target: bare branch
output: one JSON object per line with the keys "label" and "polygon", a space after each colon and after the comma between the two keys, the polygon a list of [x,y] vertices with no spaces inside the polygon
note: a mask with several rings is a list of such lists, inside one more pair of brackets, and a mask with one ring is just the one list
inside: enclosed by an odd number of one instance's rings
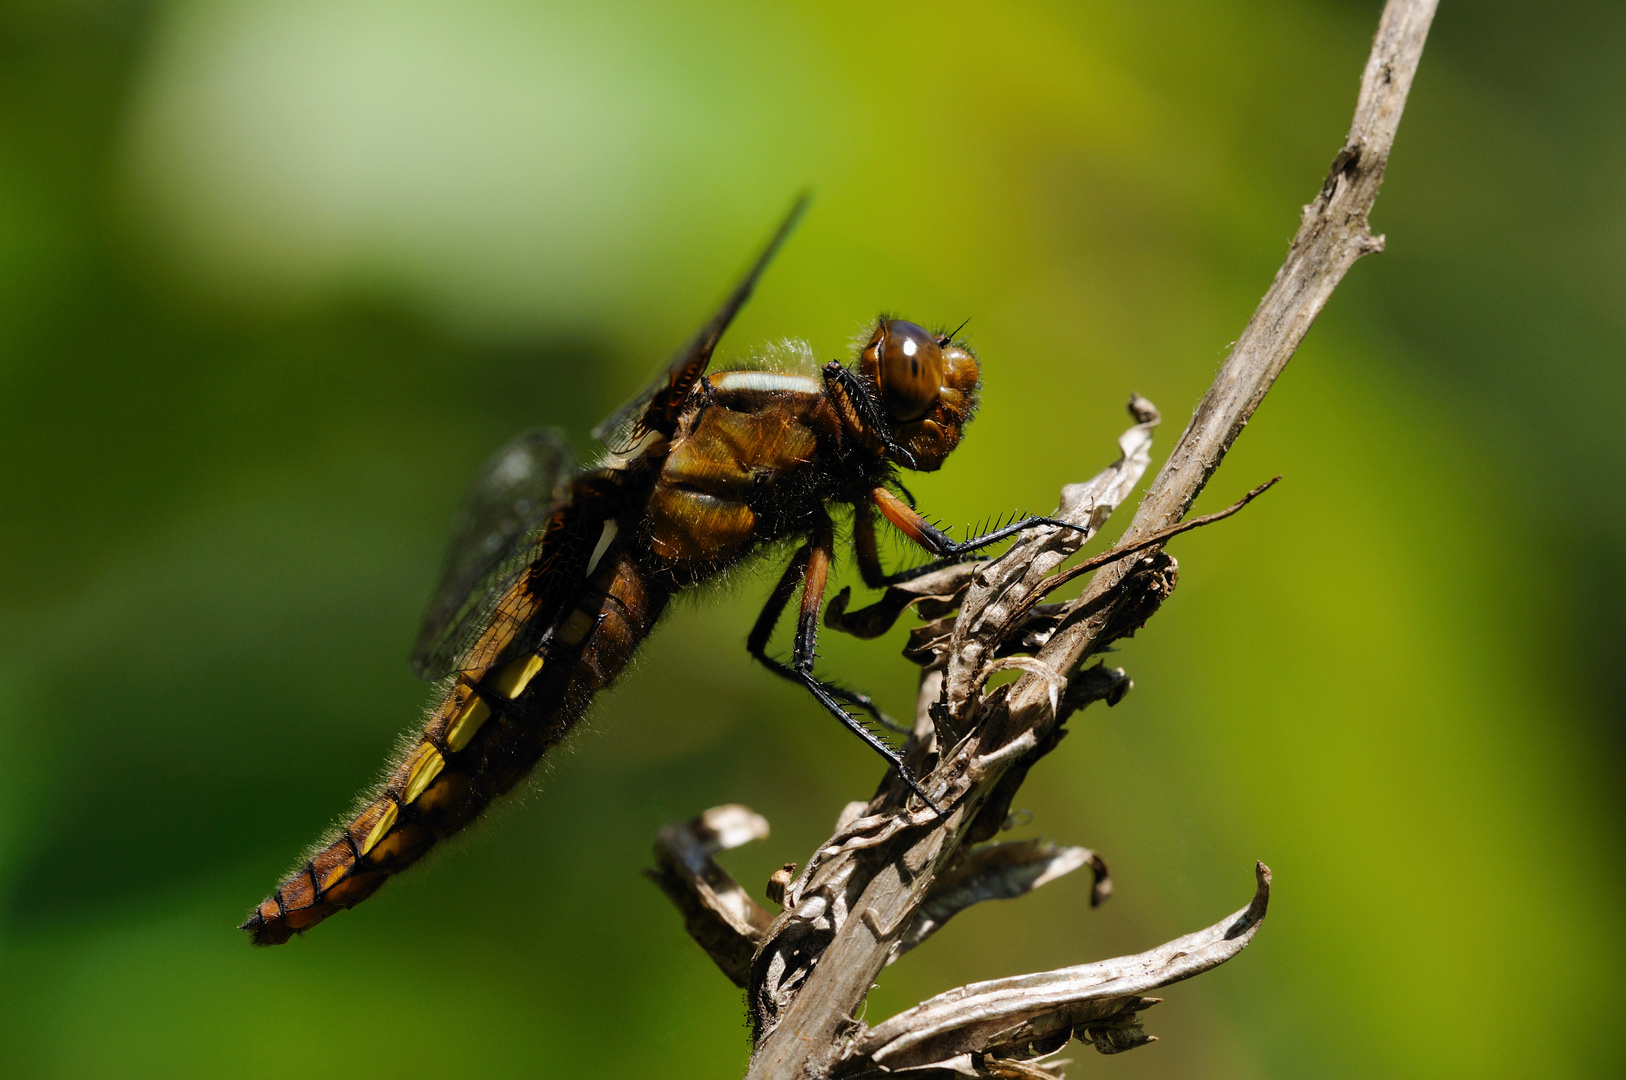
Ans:
{"label": "bare branch", "polygon": [[[1121,541],[1126,543],[1180,521],[1289,361],[1340,280],[1360,257],[1383,249],[1384,239],[1369,232],[1368,216],[1375,202],[1438,0],[1392,0],[1386,4],[1365,70],[1351,129],[1314,201],[1305,208],[1286,260],[1208,390]],[[1067,671],[1084,658],[1092,644],[1090,627],[1082,623],[1050,643],[1045,657],[1052,667]],[[1098,576],[1085,596],[1105,597],[1125,571],[1120,566]],[[1032,684],[1022,692],[1036,693]]]}
{"label": "bare branch", "polygon": [[1019,609],[1018,615],[1023,614],[1036,603],[1041,596],[1046,595],[1076,578],[1154,546],[1158,546],[1177,535],[1224,520],[1238,512],[1282,479],[1279,475],[1255,488],[1224,510],[1186,521],[1152,533],[1134,541],[1120,545],[1109,551],[1089,558],[1049,577],[1044,583],[1042,589],[1031,598],[1026,608]]}
{"label": "bare branch", "polygon": [[[1120,439],[1121,459],[1090,481],[1065,488],[1056,517],[1074,528],[1035,527],[996,559],[953,566],[889,590],[877,604],[849,613],[845,591],[826,610],[826,624],[862,636],[877,636],[911,606],[928,622],[913,634],[906,654],[924,668],[919,705],[905,759],[941,814],[892,775],[870,801],[849,806],[833,834],[794,877],[789,866],[774,878],[786,910],[772,922],[713,862],[693,830],[662,836],[660,882],[685,913],[691,931],[730,977],[746,986],[756,1045],[747,1080],[787,1080],[866,1075],[1052,1077],[1050,1055],[1076,1036],[1109,1053],[1149,1041],[1137,1024],[1147,991],[1195,974],[1236,955],[1257,930],[1268,900],[1269,874],[1261,864],[1255,903],[1219,925],[1136,957],[973,985],[930,1000],[869,1030],[855,1018],[878,973],[893,956],[922,941],[949,916],[979,898],[1020,895],[1079,859],[1082,849],[1011,845],[969,849],[1009,825],[1012,800],[1030,769],[1066,736],[1062,724],[1075,710],[1097,700],[1115,703],[1131,685],[1125,673],[1086,662],[1145,623],[1175,587],[1179,567],[1162,546],[1177,533],[1208,519],[1180,524],[1351,264],[1383,245],[1367,226],[1437,0],[1388,0],[1366,69],[1352,127],[1273,282],[1112,553],[1061,569],[1125,499],[1148,467],[1157,411],[1140,398],[1130,401],[1136,424]],[[1079,598],[1065,603],[1040,603],[1060,584],[1094,570]],[[1014,683],[990,678],[1005,668],[1021,672]]]}

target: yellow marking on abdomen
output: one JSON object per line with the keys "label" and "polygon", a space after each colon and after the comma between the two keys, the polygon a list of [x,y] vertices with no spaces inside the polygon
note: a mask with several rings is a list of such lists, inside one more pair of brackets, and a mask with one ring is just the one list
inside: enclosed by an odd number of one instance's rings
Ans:
{"label": "yellow marking on abdomen", "polygon": [[555,634],[555,638],[570,647],[579,646],[596,624],[596,613],[588,612],[576,607]]}
{"label": "yellow marking on abdomen", "polygon": [[463,750],[478,732],[484,723],[491,715],[491,710],[482,698],[476,696],[470,699],[456,715],[447,730],[445,738],[448,750],[455,753]]}
{"label": "yellow marking on abdomen", "polygon": [[377,823],[373,827],[360,848],[360,854],[367,855],[384,838],[397,821],[399,810],[398,805],[391,799],[387,807]]}
{"label": "yellow marking on abdomen", "polygon": [[510,662],[494,676],[491,682],[493,689],[510,699],[517,698],[544,665],[544,657],[536,653],[529,653]]}
{"label": "yellow marking on abdomen", "polygon": [[444,758],[433,745],[424,742],[409,760],[409,770],[406,787],[400,799],[403,804],[409,805],[415,801],[442,770],[445,764]]}

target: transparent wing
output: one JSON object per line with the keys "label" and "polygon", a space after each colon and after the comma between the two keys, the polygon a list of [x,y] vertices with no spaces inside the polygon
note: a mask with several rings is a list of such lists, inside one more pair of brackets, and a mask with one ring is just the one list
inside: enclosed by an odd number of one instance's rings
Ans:
{"label": "transparent wing", "polygon": [[412,669],[418,677],[434,681],[458,669],[463,658],[494,617],[498,605],[531,562],[538,539],[557,509],[569,499],[571,482],[580,470],[573,453],[559,430],[527,430],[494,453],[480,469],[455,518],[443,567],[411,654]]}
{"label": "transparent wing", "polygon": [[765,269],[798,222],[809,202],[809,195],[804,192],[797,200],[748,273],[706,326],[682,349],[628,402],[594,429],[592,434],[614,453],[625,453],[649,432],[671,433],[675,428],[683,403],[708,366],[712,354],[722,335],[751,294]]}

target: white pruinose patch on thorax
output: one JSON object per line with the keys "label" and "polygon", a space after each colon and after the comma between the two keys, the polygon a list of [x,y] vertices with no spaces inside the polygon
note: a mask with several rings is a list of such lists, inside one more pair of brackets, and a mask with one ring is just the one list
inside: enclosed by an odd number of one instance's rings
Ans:
{"label": "white pruinose patch on thorax", "polygon": [[734,371],[722,374],[717,383],[718,389],[728,391],[786,391],[799,393],[816,394],[821,390],[820,382],[812,378],[800,375],[790,375],[767,371]]}

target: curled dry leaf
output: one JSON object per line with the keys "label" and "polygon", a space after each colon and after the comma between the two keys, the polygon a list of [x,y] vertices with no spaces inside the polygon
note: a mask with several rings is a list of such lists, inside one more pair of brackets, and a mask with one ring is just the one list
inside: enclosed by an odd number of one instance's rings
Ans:
{"label": "curled dry leaf", "polygon": [[1082,847],[1062,847],[1046,840],[1034,839],[989,845],[968,850],[962,859],[938,876],[907,930],[898,941],[892,959],[924,942],[957,913],[985,900],[1018,898],[1084,865],[1091,866],[1094,876],[1090,906],[1097,906],[1112,892],[1107,866],[1097,853]]}
{"label": "curled dry leaf", "polygon": [[676,905],[684,917],[685,929],[735,984],[744,987],[752,956],[773,919],[712,857],[718,852],[768,837],[768,821],[742,805],[732,804],[712,808],[688,822],[660,829],[654,850],[658,868],[644,871]]}
{"label": "curled dry leaf", "polygon": [[946,649],[946,702],[951,713],[963,723],[970,721],[985,665],[1000,653],[1008,640],[1019,640],[1024,632],[1016,613],[1027,609],[1030,599],[1054,570],[1090,541],[1140,480],[1149,466],[1153,435],[1161,416],[1146,398],[1132,397],[1127,406],[1136,423],[1119,437],[1120,458],[1088,481],[1065,486],[1054,518],[1077,526],[1074,530],[1040,526],[1022,537],[998,558],[982,564],[963,596]]}
{"label": "curled dry leaf", "polygon": [[[1076,529],[1037,527],[998,557],[946,566],[889,587],[879,602],[849,613],[850,589],[843,588],[826,608],[825,626],[866,639],[885,633],[911,604],[926,619],[941,619],[960,607],[975,582],[997,582],[992,591],[1013,600],[1028,594],[1054,568],[1090,541],[1143,475],[1149,465],[1153,433],[1161,417],[1150,401],[1135,395],[1127,406],[1136,423],[1119,437],[1120,458],[1089,481],[1064,487],[1056,518],[1074,524]],[[991,622],[998,623],[1002,612],[985,604],[977,609]],[[1006,567],[1025,567],[1015,582],[1007,582]]]}
{"label": "curled dry leaf", "polygon": [[832,1075],[850,1077],[871,1073],[920,1077],[931,1074],[1000,1076],[986,1068],[994,1061],[1038,1058],[1059,1050],[1073,1035],[1086,1039],[1104,1053],[1120,1052],[1151,1040],[1140,1029],[1135,1015],[1158,1000],[1143,996],[1148,992],[1191,977],[1227,961],[1245,948],[1260,926],[1269,904],[1270,870],[1261,863],[1256,866],[1257,891],[1248,906],[1208,928],[1174,940],[1148,952],[1075,967],[972,984],[936,996],[855,1037]]}

